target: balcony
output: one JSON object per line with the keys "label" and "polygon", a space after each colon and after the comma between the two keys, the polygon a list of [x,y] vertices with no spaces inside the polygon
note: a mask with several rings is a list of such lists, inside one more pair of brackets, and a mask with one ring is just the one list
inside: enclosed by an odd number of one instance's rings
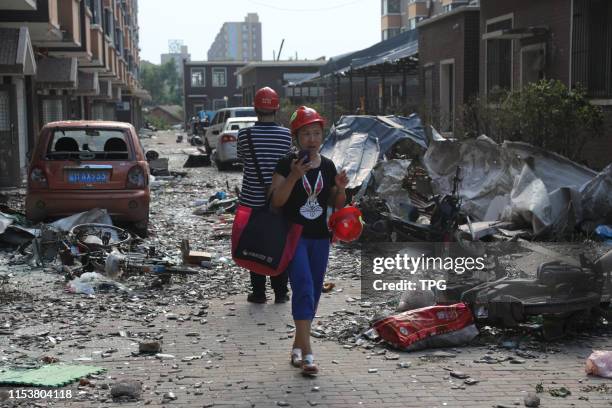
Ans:
{"label": "balcony", "polygon": [[36,7],[27,9],[17,8],[32,3],[36,4],[35,0],[26,1],[22,0],[0,0],[0,27],[7,28],[14,28],[27,27],[30,35],[31,41],[34,46],[40,46],[45,47],[48,42],[61,41],[62,37],[58,15],[58,5],[57,0],[49,0],[40,3],[39,7]]}
{"label": "balcony", "polygon": [[418,17],[427,16],[428,14],[428,10],[427,3],[423,2],[416,2],[408,5],[407,11],[407,15],[408,19],[415,18],[413,17]]}
{"label": "balcony", "polygon": [[386,15],[381,18],[381,26],[382,30],[393,28],[397,28],[401,27],[401,15]]}
{"label": "balcony", "polygon": [[85,63],[90,63],[92,58],[92,40],[91,29],[92,13],[84,4],[81,0],[59,0],[58,5],[58,17],[61,30],[63,34],[63,41],[54,43],[48,43],[49,55],[60,57],[74,57],[78,58],[80,64]]}
{"label": "balcony", "polygon": [[36,4],[36,0],[3,0],[1,6],[2,10],[12,10],[29,11],[33,11],[37,9]]}

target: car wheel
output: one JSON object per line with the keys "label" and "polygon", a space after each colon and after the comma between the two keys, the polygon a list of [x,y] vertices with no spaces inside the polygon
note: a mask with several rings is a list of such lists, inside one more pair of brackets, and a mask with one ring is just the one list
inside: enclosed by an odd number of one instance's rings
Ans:
{"label": "car wheel", "polygon": [[222,162],[215,158],[215,163],[218,170],[221,171],[229,170],[231,167],[231,163],[226,163]]}
{"label": "car wheel", "polygon": [[207,139],[205,139],[204,144],[205,149],[206,153],[210,156],[212,153],[212,149],[209,144]]}

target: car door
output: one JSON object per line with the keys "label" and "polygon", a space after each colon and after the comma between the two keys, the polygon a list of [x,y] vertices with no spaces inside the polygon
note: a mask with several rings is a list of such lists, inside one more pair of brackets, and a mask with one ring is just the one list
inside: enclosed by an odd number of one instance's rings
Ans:
{"label": "car door", "polygon": [[211,149],[213,149],[216,147],[217,139],[224,122],[224,118],[226,111],[224,110],[219,110],[216,114],[211,125],[207,131],[206,139]]}

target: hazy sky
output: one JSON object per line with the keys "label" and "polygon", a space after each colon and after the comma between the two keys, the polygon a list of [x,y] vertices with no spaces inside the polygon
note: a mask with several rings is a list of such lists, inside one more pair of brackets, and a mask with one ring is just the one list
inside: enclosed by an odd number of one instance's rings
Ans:
{"label": "hazy sky", "polygon": [[160,63],[160,54],[168,52],[168,39],[180,39],[188,46],[192,60],[205,60],[209,48],[224,22],[229,21],[243,21],[248,12],[257,12],[262,25],[262,35],[263,59],[272,60],[274,50],[278,51],[282,39],[285,39],[281,59],[286,59],[297,52],[299,58],[315,59],[321,56],[329,57],[363,48],[380,41],[380,0],[177,0],[139,0],[139,17],[141,58],[154,63]]}

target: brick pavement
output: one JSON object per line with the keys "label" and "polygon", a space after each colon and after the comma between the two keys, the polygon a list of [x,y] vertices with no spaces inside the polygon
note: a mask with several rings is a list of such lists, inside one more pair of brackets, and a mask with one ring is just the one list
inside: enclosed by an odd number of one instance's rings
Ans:
{"label": "brick pavement", "polygon": [[[411,361],[412,367],[405,369],[396,368],[397,361],[387,361],[374,350],[348,349],[333,341],[314,339],[314,350],[322,371],[317,378],[304,378],[299,371],[288,364],[288,353],[291,344],[290,305],[253,305],[246,303],[242,295],[211,302],[205,325],[189,316],[194,306],[175,307],[167,310],[178,315],[178,320],[169,320],[161,314],[152,324],[131,320],[101,321],[91,326],[93,334],[109,334],[106,341],[63,342],[53,351],[65,360],[80,357],[92,357],[95,363],[108,369],[109,383],[118,378],[141,379],[146,387],[143,397],[138,403],[122,403],[78,400],[49,402],[49,406],[84,407],[132,407],[145,405],[152,407],[202,407],[212,403],[216,407],[272,407],[282,400],[294,407],[307,407],[313,404],[324,407],[479,407],[522,405],[523,396],[541,382],[546,389],[564,386],[573,394],[561,399],[542,393],[542,407],[612,406],[612,395],[581,391],[584,387],[606,384],[610,381],[584,376],[584,362],[592,348],[611,348],[610,337],[588,338],[588,342],[572,341],[559,346],[562,352],[541,354],[539,358],[519,365],[507,363],[483,364],[473,362],[490,351],[488,347],[468,347],[457,350],[456,358],[435,359],[431,355],[434,351],[401,353],[400,361]],[[110,336],[118,330],[139,332],[163,329],[163,353],[175,355],[175,359],[161,361],[153,357],[132,356],[131,351],[137,351],[137,343],[131,339]],[[358,281],[337,281],[343,292],[324,295],[319,312],[324,315],[346,307],[346,296],[358,296]],[[463,371],[481,382],[471,387],[449,376],[450,369]],[[101,358],[100,351],[115,346],[119,351],[108,358]],[[162,394],[173,391],[178,400],[162,404]],[[187,356],[203,356],[200,360],[182,361]],[[108,391],[98,389],[97,393],[103,398],[108,398]],[[369,367],[378,369],[378,373],[368,373]]]}

